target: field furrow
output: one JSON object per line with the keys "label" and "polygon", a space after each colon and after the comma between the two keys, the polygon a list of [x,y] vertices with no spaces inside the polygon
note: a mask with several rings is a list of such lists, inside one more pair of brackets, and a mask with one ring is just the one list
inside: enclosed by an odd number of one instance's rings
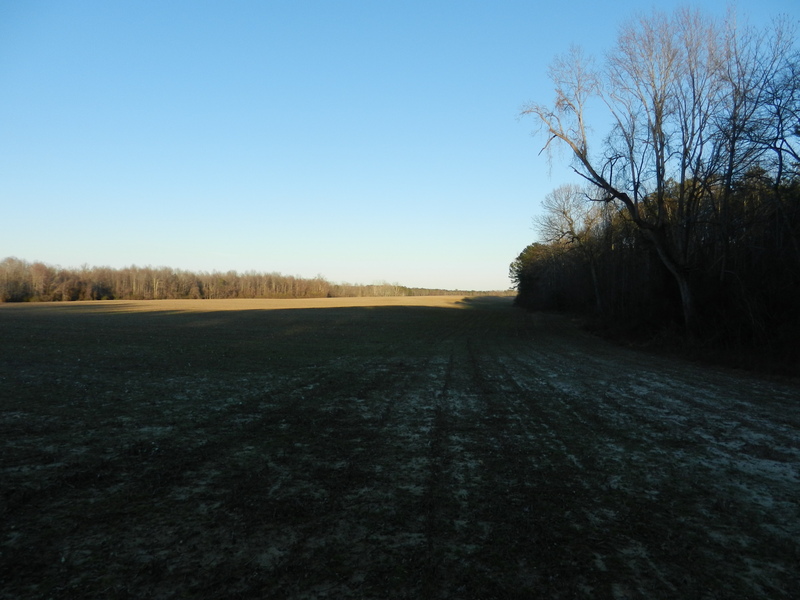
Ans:
{"label": "field furrow", "polygon": [[0,598],[606,598],[794,598],[800,595],[800,390],[797,383],[711,368],[621,348],[585,334],[564,317],[516,311],[507,299],[441,299],[342,303],[172,302],[0,305]]}

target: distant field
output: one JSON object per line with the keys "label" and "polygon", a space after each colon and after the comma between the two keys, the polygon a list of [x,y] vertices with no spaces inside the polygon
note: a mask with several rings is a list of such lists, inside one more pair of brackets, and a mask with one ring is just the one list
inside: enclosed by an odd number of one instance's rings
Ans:
{"label": "distant field", "polygon": [[559,316],[516,311],[508,298],[406,297],[278,300],[108,302],[0,305],[0,598],[616,598],[800,598],[800,389],[793,381],[769,380],[630,351],[587,335]]}
{"label": "distant field", "polygon": [[46,307],[57,310],[81,307],[88,307],[93,310],[138,311],[150,312],[169,311],[211,312],[218,311],[267,310],[325,308],[396,306],[443,307],[461,306],[471,299],[457,296],[408,296],[289,299],[165,300],[125,301],[94,301],[59,303],[25,303],[0,305],[5,310],[18,310],[23,311],[31,307],[39,311]]}

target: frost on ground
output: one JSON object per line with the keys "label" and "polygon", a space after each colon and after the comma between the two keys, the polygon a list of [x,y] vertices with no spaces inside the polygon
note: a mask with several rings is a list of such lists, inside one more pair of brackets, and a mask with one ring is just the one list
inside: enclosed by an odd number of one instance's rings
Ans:
{"label": "frost on ground", "polygon": [[518,312],[505,299],[449,300],[422,306],[332,305],[320,308],[223,304],[100,303],[81,305],[0,306],[0,501],[0,598],[42,597],[486,598],[800,598],[800,390],[796,382],[758,377],[630,351],[586,335],[559,316]]}

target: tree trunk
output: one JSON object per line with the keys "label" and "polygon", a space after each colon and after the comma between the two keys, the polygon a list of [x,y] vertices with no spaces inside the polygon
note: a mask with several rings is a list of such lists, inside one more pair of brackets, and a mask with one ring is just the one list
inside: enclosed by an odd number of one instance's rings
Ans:
{"label": "tree trunk", "polygon": [[693,335],[696,325],[696,318],[694,296],[686,274],[680,271],[677,273],[673,273],[678,284],[680,293],[685,327],[688,334]]}
{"label": "tree trunk", "polygon": [[686,331],[690,336],[694,333],[696,322],[696,312],[695,308],[694,295],[685,269],[678,264],[670,255],[667,249],[666,244],[655,231],[646,229],[644,231],[653,243],[661,261],[673,276],[678,286],[681,298],[682,310]]}
{"label": "tree trunk", "polygon": [[594,292],[595,296],[595,300],[596,310],[598,314],[602,314],[602,304],[600,290],[599,281],[597,273],[597,267],[594,260],[590,260],[590,268]]}

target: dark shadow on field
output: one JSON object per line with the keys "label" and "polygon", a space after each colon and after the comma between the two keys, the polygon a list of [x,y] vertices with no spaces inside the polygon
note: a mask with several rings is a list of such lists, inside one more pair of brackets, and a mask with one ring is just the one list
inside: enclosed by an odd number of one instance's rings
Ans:
{"label": "dark shadow on field", "polygon": [[[131,327],[144,326],[166,318],[176,326],[230,327],[307,320],[316,324],[335,323],[350,319],[357,324],[365,318],[367,322],[373,323],[385,318],[387,324],[413,323],[420,318],[451,312],[461,312],[466,309],[475,310],[511,310],[513,300],[508,297],[467,297],[447,305],[426,306],[422,305],[311,306],[291,305],[264,308],[255,303],[242,302],[241,306],[235,306],[236,300],[223,309],[216,309],[202,300],[186,301],[185,305],[176,308],[174,303],[168,300],[169,308],[160,309],[158,300],[132,302],[124,301],[5,304],[0,306],[0,327],[12,331],[17,327],[51,326],[56,336],[60,326],[68,327],[117,325]],[[104,332],[113,334],[113,330],[103,328]]]}
{"label": "dark shadow on field", "polygon": [[459,303],[460,306],[467,308],[503,308],[513,306],[514,296],[476,296],[474,297],[464,297]]}
{"label": "dark shadow on field", "polygon": [[447,393],[447,357],[467,338],[503,334],[494,321],[501,315],[516,314],[509,302],[470,298],[454,307],[388,306],[198,311],[141,309],[132,303],[26,305],[0,309],[0,391],[5,449],[0,458],[4,480],[0,507],[10,535],[0,541],[0,577],[7,597],[308,597],[329,588],[342,597],[412,597],[432,597],[438,576],[434,563],[442,561],[442,512],[452,510],[441,498],[433,464],[442,452],[444,412],[431,404]]}
{"label": "dark shadow on field", "polygon": [[0,538],[0,598],[176,598],[585,598],[666,597],[706,597],[704,590],[721,590],[717,597],[797,597],[778,592],[797,589],[796,482],[797,394],[635,354],[584,334],[565,317],[515,309],[510,298],[466,298],[447,307],[393,306],[223,310],[141,310],[142,303],[0,306],[0,511],[7,534]]}
{"label": "dark shadow on field", "polygon": [[[178,307],[168,301],[169,308],[158,309],[159,301],[27,304],[0,306],[0,335],[3,339],[0,356],[17,366],[82,362],[83,366],[110,370],[148,367],[158,373],[171,369],[186,375],[223,369],[250,372],[273,367],[280,363],[300,365],[348,355],[369,356],[379,348],[390,346],[398,353],[414,353],[422,346],[454,334],[497,337],[508,333],[518,312],[507,297],[474,297],[444,306],[353,306],[260,308],[257,302],[233,301],[223,310],[208,310],[204,300],[188,301]],[[477,319],[482,323],[473,329]]]}

